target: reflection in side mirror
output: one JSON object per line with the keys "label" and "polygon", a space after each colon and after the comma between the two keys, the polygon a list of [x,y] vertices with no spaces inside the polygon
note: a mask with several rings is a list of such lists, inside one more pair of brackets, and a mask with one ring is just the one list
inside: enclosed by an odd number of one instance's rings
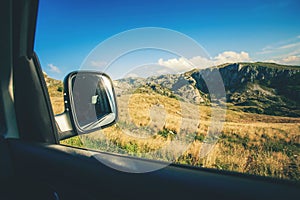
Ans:
{"label": "reflection in side mirror", "polygon": [[[116,122],[117,114],[117,108],[113,86],[111,79],[105,74],[97,72],[81,71],[71,73],[64,79],[65,93],[65,97],[66,109],[65,113],[61,115],[56,117],[58,126],[61,127],[62,121],[63,118],[67,118],[72,124],[72,129],[78,134],[82,134],[92,132],[102,128],[104,128],[113,124]],[[60,128],[61,132],[65,132],[65,131]],[[69,137],[67,136],[63,136],[60,138]]]}
{"label": "reflection in side mirror", "polygon": [[117,110],[114,92],[112,83],[110,79],[107,75],[99,73],[89,72],[80,72],[78,73],[74,73],[69,76],[68,81],[70,108],[74,123],[75,126],[80,133],[85,133],[90,132],[103,127],[110,125],[115,122],[117,115]]}

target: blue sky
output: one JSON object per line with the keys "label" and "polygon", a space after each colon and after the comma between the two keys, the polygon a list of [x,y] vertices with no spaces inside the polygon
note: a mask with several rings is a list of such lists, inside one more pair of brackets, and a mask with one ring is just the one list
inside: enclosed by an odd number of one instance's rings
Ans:
{"label": "blue sky", "polygon": [[[40,59],[44,71],[54,78],[61,79],[70,71],[79,69],[82,64],[91,51],[102,42],[115,35],[128,30],[145,27],[159,27],[173,30],[186,35],[193,39],[203,47],[208,54],[211,60],[218,64],[223,62],[246,61],[267,61],[287,64],[300,65],[300,0],[253,0],[249,1],[199,0],[154,0],[150,1],[124,0],[97,1],[93,0],[72,0],[67,1],[55,0],[40,0],[40,4],[37,28],[35,49]],[[186,61],[175,54],[173,58],[170,53],[152,52],[148,50],[146,54],[152,56],[141,56],[141,51],[136,55],[146,63],[151,63],[158,66],[166,67],[182,65]],[[198,55],[187,55],[186,59],[196,64],[203,61]],[[107,60],[95,60],[90,62],[104,65],[111,62]],[[158,42],[164,39],[157,37]],[[123,65],[130,65],[128,61]],[[178,46],[182,45],[179,40]]]}

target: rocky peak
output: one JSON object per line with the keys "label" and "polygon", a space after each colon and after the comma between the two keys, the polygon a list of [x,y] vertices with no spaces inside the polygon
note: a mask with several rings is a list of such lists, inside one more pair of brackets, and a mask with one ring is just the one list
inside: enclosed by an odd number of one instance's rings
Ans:
{"label": "rocky peak", "polygon": [[[218,70],[224,83],[226,95],[226,102],[233,106],[233,109],[239,108],[244,111],[276,115],[300,116],[300,66],[292,66],[280,65],[272,63],[239,63],[225,64],[218,66],[201,70],[194,70],[181,74],[162,75],[155,77],[151,77],[144,79],[129,79],[117,81],[119,91],[123,91],[127,88],[137,88],[147,84],[160,85],[155,87],[157,91],[169,91],[180,99],[187,102],[198,104],[208,104],[210,101],[210,95],[206,83],[203,78],[207,81],[214,84],[223,84],[221,83],[216,83],[214,75]],[[170,92],[164,92],[166,95]]]}

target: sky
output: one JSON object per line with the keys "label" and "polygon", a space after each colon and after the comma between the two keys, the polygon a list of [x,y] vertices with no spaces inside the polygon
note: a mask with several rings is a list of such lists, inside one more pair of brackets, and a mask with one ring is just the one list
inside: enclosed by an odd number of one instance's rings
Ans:
{"label": "sky", "polygon": [[[203,68],[213,65],[231,62],[254,62],[258,61],[271,62],[292,65],[300,65],[300,0],[294,0],[228,0],[151,0],[147,1],[137,0],[111,0],[107,1],[97,0],[40,0],[35,43],[35,50],[39,57],[43,70],[50,76],[57,79],[63,79],[66,74],[72,71],[81,69],[87,66],[97,70],[104,70],[115,79],[120,77],[138,75],[142,73],[146,76],[161,73],[182,72],[194,67]],[[153,68],[152,72],[147,74],[150,68]]]}

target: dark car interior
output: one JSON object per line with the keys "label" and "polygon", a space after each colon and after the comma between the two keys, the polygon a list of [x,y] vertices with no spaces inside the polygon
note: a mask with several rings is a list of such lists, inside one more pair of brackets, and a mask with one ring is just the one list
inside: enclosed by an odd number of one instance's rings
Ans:
{"label": "dark car interior", "polygon": [[[0,199],[51,199],[55,200],[74,199],[192,199],[196,198],[203,199],[296,199],[300,193],[300,183],[276,179],[259,177],[231,172],[222,172],[211,169],[202,169],[172,164],[160,170],[153,172],[137,174],[121,172],[110,168],[102,164],[90,153],[84,149],[69,147],[59,144],[59,138],[50,101],[45,82],[37,54],[33,51],[38,5],[38,0],[1,0],[0,5],[1,14],[0,21],[0,49],[1,53],[0,80],[0,136]],[[135,158],[136,162],[142,162],[146,165],[154,165],[154,161],[143,160]],[[103,152],[108,160],[119,156]]]}

